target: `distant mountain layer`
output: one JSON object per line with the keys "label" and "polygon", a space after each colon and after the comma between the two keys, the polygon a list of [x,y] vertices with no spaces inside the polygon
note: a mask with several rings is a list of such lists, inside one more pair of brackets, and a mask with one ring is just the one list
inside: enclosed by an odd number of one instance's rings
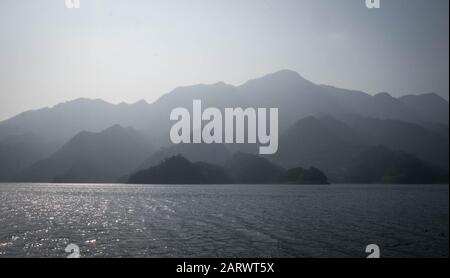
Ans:
{"label": "distant mountain layer", "polygon": [[152,152],[152,145],[145,136],[131,128],[123,128],[116,125],[99,133],[81,132],[73,138],[54,154],[48,158],[38,162],[21,172],[16,178],[18,181],[41,182],[114,182],[120,177],[130,172],[138,167]]}
{"label": "distant mountain layer", "polygon": [[[133,183],[240,183],[263,184],[290,183],[385,183],[444,183],[448,181],[448,172],[446,167],[439,167],[439,162],[448,165],[448,139],[418,125],[390,120],[377,120],[353,116],[341,121],[329,116],[322,117],[308,117],[297,122],[280,137],[280,149],[276,155],[260,157],[254,154],[230,151],[227,145],[183,144],[161,149],[156,152],[147,137],[132,128],[123,128],[116,125],[99,133],[81,132],[48,158],[34,163],[35,157],[31,155],[26,168],[12,177],[2,178],[7,181],[80,183],[129,181]],[[31,154],[28,149],[18,152],[22,143],[9,156]]]}
{"label": "distant mountain layer", "polygon": [[361,154],[346,167],[346,180],[350,183],[378,183],[401,184],[424,184],[449,183],[449,177],[448,172],[435,167],[411,155],[398,151],[394,151],[382,146],[378,146],[370,149]]}
{"label": "distant mountain layer", "polygon": [[315,166],[325,171],[332,182],[348,182],[343,172],[344,167],[353,161],[361,153],[374,146],[382,145],[388,148],[409,153],[430,164],[443,169],[448,169],[449,161],[449,151],[448,138],[415,124],[391,120],[382,120],[352,116],[347,116],[341,121],[329,116],[323,117],[308,117],[297,122],[280,136],[280,147],[278,153],[272,159],[285,167],[295,167],[299,165],[304,167]]}
{"label": "distant mountain layer", "polygon": [[170,112],[173,108],[180,107],[191,108],[193,99],[200,99],[205,107],[275,107],[280,109],[280,127],[283,132],[298,120],[309,116],[326,115],[336,116],[345,115],[356,115],[380,119],[389,119],[421,124],[449,124],[449,108],[448,101],[435,94],[428,94],[395,98],[386,93],[382,93],[374,96],[361,92],[315,84],[303,78],[296,72],[285,70],[249,81],[243,85],[236,87],[222,83],[210,85],[200,85],[178,88],[163,96],[153,104],[149,104],[144,101],[133,104],[125,104],[113,105],[100,100],[81,99],[57,105],[55,107],[25,112],[6,121],[0,122],[0,141],[8,136],[32,133],[49,141],[63,143],[82,131],[98,132],[116,124],[124,126],[130,126],[142,131],[152,138],[155,144],[161,142],[166,143],[168,139],[168,131],[171,125],[169,118]]}
{"label": "distant mountain layer", "polygon": [[[267,183],[286,182],[285,169],[295,169],[291,181],[302,182],[293,177],[321,176],[314,171],[320,169],[332,183],[357,181],[358,171],[368,174],[364,169],[367,163],[378,161],[378,157],[367,155],[371,149],[380,146],[394,153],[385,157],[413,161],[434,175],[424,175],[422,180],[432,183],[448,174],[449,160],[449,103],[435,93],[395,98],[386,93],[371,96],[362,92],[315,84],[305,79],[295,72],[285,70],[249,81],[237,87],[221,83],[177,88],[152,104],[142,101],[137,103],[113,105],[101,100],[80,99],[39,110],[25,112],[6,121],[0,122],[0,181],[61,182],[113,182],[120,178],[129,178],[132,173],[159,166],[168,158],[181,155],[194,164],[197,171],[204,174],[222,167],[233,181]],[[223,108],[234,107],[279,107],[279,152],[273,156],[255,157],[257,146],[249,144],[208,145],[204,144],[184,145],[174,145],[169,143],[169,131],[173,123],[168,119],[172,109],[178,107],[191,108],[193,99],[200,99],[204,108],[211,107]],[[367,182],[392,180],[381,169],[379,174]],[[404,174],[414,168],[402,167]],[[411,181],[419,181],[418,176]]]}
{"label": "distant mountain layer", "polygon": [[0,181],[13,181],[15,176],[26,168],[32,165],[45,157],[47,157],[56,150],[58,146],[47,142],[41,138],[33,134],[25,134],[21,135],[9,136],[0,142]]}

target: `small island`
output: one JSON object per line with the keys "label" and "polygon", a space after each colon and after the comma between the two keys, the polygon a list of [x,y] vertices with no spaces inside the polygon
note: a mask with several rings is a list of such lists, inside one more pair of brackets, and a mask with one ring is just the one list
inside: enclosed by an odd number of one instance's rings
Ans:
{"label": "small island", "polygon": [[204,162],[192,162],[181,155],[173,156],[165,159],[159,164],[153,167],[139,171],[129,176],[127,183],[134,184],[329,184],[328,179],[322,171],[314,167],[308,169],[298,168],[286,170],[264,158],[254,155],[242,153],[235,153],[224,167]]}

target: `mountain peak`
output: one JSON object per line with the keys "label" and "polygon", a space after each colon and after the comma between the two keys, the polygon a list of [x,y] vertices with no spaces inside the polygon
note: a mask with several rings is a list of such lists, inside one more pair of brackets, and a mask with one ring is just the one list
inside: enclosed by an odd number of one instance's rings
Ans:
{"label": "mountain peak", "polygon": [[150,104],[145,100],[141,100],[139,101],[138,101],[132,104],[134,106],[146,106]]}
{"label": "mountain peak", "polygon": [[391,99],[393,98],[389,93],[385,92],[381,92],[373,96],[376,98],[385,99]]}
{"label": "mountain peak", "polygon": [[118,124],[114,124],[114,125],[104,130],[103,132],[111,131],[120,130],[124,130],[125,128]]}
{"label": "mountain peak", "polygon": [[217,83],[209,84],[199,84],[187,86],[180,86],[175,88],[171,93],[179,93],[197,91],[217,90],[233,88],[235,88],[231,85],[227,84],[223,82],[215,82]]}
{"label": "mountain peak", "polygon": [[428,93],[422,94],[422,96],[427,97],[438,99],[442,101],[446,101],[448,102],[445,98],[440,95],[436,93],[432,92],[433,93]]}
{"label": "mountain peak", "polygon": [[94,99],[88,98],[77,98],[66,102],[60,103],[63,104],[69,104],[86,103],[107,103],[107,102],[103,100],[98,98]]}
{"label": "mountain peak", "polygon": [[315,84],[306,79],[296,72],[291,70],[281,70],[276,72],[266,75],[262,77],[250,80],[245,83],[240,87],[256,87],[260,86],[264,87],[269,86],[278,86],[283,85],[281,86],[298,85],[313,85]]}
{"label": "mountain peak", "polygon": [[129,134],[134,134],[138,133],[138,131],[132,127],[125,127],[121,125],[117,124],[114,125],[104,130],[97,134],[104,135],[113,136],[117,136],[124,134],[122,135]]}
{"label": "mountain peak", "polygon": [[311,83],[310,81],[306,79],[301,75],[297,72],[292,70],[285,69],[269,74],[268,74],[262,77],[261,79],[274,79],[283,81],[287,81],[294,80],[306,82]]}
{"label": "mountain peak", "polygon": [[299,77],[303,79],[303,77],[297,72],[292,70],[286,69],[282,69],[284,70],[280,70],[271,74],[268,75],[272,75],[287,76],[292,77],[299,78]]}
{"label": "mountain peak", "polygon": [[96,99],[82,98],[78,98],[73,100],[57,104],[52,108],[57,108],[76,107],[82,105],[113,105],[101,99]]}
{"label": "mountain peak", "polygon": [[85,131],[81,131],[77,134],[71,139],[72,143],[74,141],[84,140],[87,138],[98,137],[96,138],[102,137],[106,137],[110,138],[115,136],[119,136],[123,134],[138,132],[136,130],[130,127],[125,128],[118,124],[116,124],[112,126],[99,132]]}

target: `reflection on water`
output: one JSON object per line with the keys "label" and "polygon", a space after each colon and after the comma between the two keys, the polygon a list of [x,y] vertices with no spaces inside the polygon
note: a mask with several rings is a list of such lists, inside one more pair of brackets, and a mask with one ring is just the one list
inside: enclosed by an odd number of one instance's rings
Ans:
{"label": "reflection on water", "polygon": [[0,184],[0,257],[66,257],[65,248],[70,243],[78,244],[82,257],[366,257],[365,247],[372,243],[380,245],[382,257],[448,257],[449,198],[447,185],[339,185],[335,186],[253,185],[180,185],[174,186],[96,185],[16,184]]}

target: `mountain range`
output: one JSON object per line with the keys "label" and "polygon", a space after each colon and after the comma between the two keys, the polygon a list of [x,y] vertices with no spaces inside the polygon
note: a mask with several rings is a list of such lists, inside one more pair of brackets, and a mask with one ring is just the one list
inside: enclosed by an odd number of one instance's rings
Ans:
{"label": "mountain range", "polygon": [[[240,86],[233,86],[222,83],[177,88],[151,104],[143,101],[132,104],[111,104],[101,100],[80,99],[33,111],[27,111],[0,123],[0,181],[55,182],[113,182],[120,178],[158,165],[167,158],[180,154],[195,163],[200,162],[226,167],[232,157],[237,153],[256,154],[256,145],[241,144],[221,145],[171,145],[169,141],[169,131],[173,123],[168,119],[172,109],[178,107],[190,108],[194,99],[200,99],[205,107],[272,107],[279,108],[280,146],[277,154],[263,158],[286,169],[317,167],[326,173],[331,182],[352,182],[348,169],[362,169],[355,166],[364,154],[377,146],[398,154],[383,156],[419,161],[424,168],[431,169],[442,179],[442,172],[448,172],[448,132],[449,102],[435,94],[413,95],[395,98],[384,92],[373,96],[363,92],[336,88],[331,86],[314,84],[292,71],[284,70],[252,80]],[[379,177],[373,180],[390,181]],[[366,155],[366,160],[373,156]],[[437,182],[429,177],[430,182]]]}

